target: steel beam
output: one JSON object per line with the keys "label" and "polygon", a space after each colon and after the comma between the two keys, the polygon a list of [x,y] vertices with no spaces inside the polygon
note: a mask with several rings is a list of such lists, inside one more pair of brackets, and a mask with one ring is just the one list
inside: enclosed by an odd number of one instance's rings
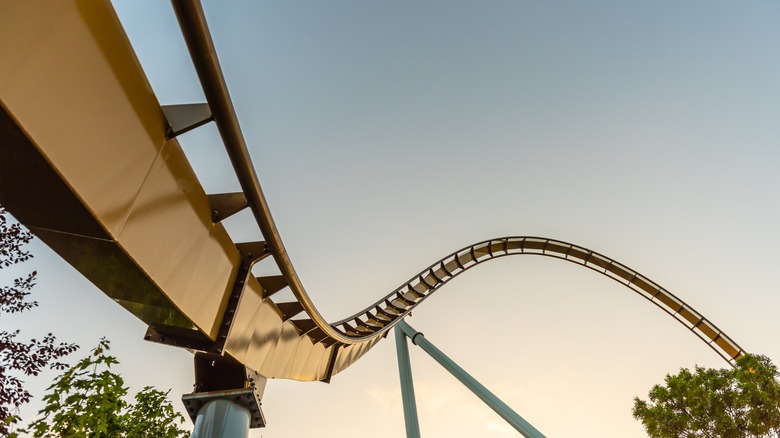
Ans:
{"label": "steel beam", "polygon": [[406,336],[397,325],[394,330],[397,352],[403,406],[405,423],[406,434],[407,438],[420,438],[420,432],[414,391],[410,359]]}
{"label": "steel beam", "polygon": [[225,399],[216,399],[208,402],[199,410],[196,418],[193,432],[190,438],[248,438],[250,421],[251,415],[249,409],[242,405]]}
{"label": "steel beam", "polygon": [[[545,438],[545,436],[480,383],[432,344],[419,332],[402,320],[398,322],[395,328],[397,337],[402,334],[411,339],[414,344],[419,346],[499,415],[526,438]],[[401,354],[399,350],[399,365]]]}

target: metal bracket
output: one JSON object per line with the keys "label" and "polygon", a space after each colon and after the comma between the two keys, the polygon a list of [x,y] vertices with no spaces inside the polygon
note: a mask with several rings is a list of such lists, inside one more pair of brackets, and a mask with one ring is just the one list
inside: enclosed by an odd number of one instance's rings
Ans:
{"label": "metal bracket", "polygon": [[195,422],[198,413],[203,406],[210,401],[220,399],[229,400],[247,408],[251,414],[250,424],[250,428],[258,428],[265,427],[266,423],[264,415],[261,408],[261,404],[260,400],[252,389],[240,389],[242,390],[220,391],[201,393],[186,394],[182,396],[182,400],[193,423]]}
{"label": "metal bracket", "polygon": [[250,428],[264,427],[266,423],[261,407],[261,400],[266,384],[266,379],[233,359],[221,355],[206,353],[196,353],[195,358],[195,393],[182,395],[182,399],[189,415],[194,423],[200,408],[210,401],[221,399],[232,401],[248,409],[251,415]]}
{"label": "metal bracket", "polygon": [[270,255],[266,242],[259,241],[257,242],[245,242],[236,244],[242,259],[227,305],[222,318],[217,338],[211,351],[221,354],[233,321],[240,298],[243,293],[250,275],[252,267],[257,262]]}
{"label": "metal bracket", "polygon": [[264,299],[269,297],[275,293],[288,286],[287,281],[285,277],[281,275],[271,276],[256,277],[261,286],[263,290],[263,297]]}
{"label": "metal bracket", "polygon": [[162,106],[162,111],[168,122],[169,126],[168,138],[173,138],[208,123],[214,119],[209,106],[206,102],[205,103],[191,104],[170,105]]}
{"label": "metal bracket", "polygon": [[237,192],[233,193],[224,193],[207,195],[211,209],[213,222],[217,223],[248,207],[248,203],[245,194],[242,192]]}
{"label": "metal bracket", "polygon": [[143,340],[194,350],[203,351],[208,351],[212,349],[213,343],[209,338],[198,330],[188,329],[160,324],[151,324],[148,328]]}

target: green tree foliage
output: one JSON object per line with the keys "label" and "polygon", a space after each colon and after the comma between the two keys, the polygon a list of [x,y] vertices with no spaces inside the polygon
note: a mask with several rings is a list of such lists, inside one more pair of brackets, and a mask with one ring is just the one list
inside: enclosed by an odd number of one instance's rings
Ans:
{"label": "green tree foliage", "polygon": [[47,405],[38,413],[43,416],[31,424],[26,431],[36,438],[74,437],[103,438],[115,437],[138,438],[176,438],[189,436],[188,432],[177,427],[185,420],[180,414],[176,413],[167,398],[167,393],[147,387],[136,395],[134,404],[127,403],[123,398],[128,394],[123,379],[111,370],[111,366],[118,364],[117,358],[109,355],[109,341],[102,339],[97,347],[85,358],[59,376],[49,388],[44,400]]}
{"label": "green tree foliage", "polygon": [[[18,340],[20,330],[8,331],[2,330],[0,334],[0,435],[8,435],[13,426],[20,419],[13,413],[23,404],[29,402],[31,395],[24,387],[23,376],[35,376],[45,369],[63,369],[67,366],[58,360],[78,348],[75,344],[58,343],[55,337],[50,333],[41,339],[32,339],[28,341]],[[28,260],[33,256],[23,248],[34,238],[31,233],[9,219],[5,209],[0,205],[0,270]],[[35,284],[37,272],[33,271],[25,276],[13,279],[12,284],[0,286],[0,315],[27,311],[38,305],[36,301],[27,301],[27,297]]]}
{"label": "green tree foliage", "polygon": [[777,367],[766,356],[746,355],[739,359],[733,369],[707,369],[697,366],[693,372],[683,368],[677,375],[667,375],[663,385],[654,385],[649,394],[649,401],[634,398],[633,416],[642,422],[649,436],[653,438],[705,438],[753,438],[780,437],[780,386]]}
{"label": "green tree foliage", "polygon": [[189,436],[190,433],[179,429],[178,424],[183,421],[183,417],[176,412],[167,398],[169,392],[163,392],[148,386],[134,396],[136,403],[130,406],[123,418],[123,422],[125,426],[123,437],[155,437],[172,438]]}

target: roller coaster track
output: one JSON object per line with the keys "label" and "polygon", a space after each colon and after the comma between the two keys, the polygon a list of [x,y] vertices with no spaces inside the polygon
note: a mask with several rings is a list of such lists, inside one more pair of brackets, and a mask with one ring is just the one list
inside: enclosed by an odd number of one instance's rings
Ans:
{"label": "roller coaster track", "polygon": [[645,298],[684,325],[730,364],[745,353],[734,341],[689,305],[670,292],[640,273],[610,258],[580,246],[557,240],[538,237],[505,237],[480,242],[466,247],[439,260],[365,310],[331,325],[335,328],[342,328],[347,335],[356,336],[375,333],[407,315],[415,307],[453,278],[478,265],[499,258],[512,255],[537,255],[566,261],[585,267],[614,280]]}
{"label": "roller coaster track", "polygon": [[[208,104],[194,107],[199,118],[185,112],[182,130],[175,111],[160,107],[109,4],[103,3],[56,2],[46,19],[23,3],[13,3],[17,11],[0,11],[0,16],[15,17],[1,23],[14,38],[0,39],[0,58],[5,60],[0,77],[0,202],[30,229],[107,294],[150,326],[148,340],[230,356],[266,377],[326,381],[355,362],[430,295],[458,275],[485,262],[510,255],[534,255],[550,257],[581,265],[623,284],[675,318],[731,364],[745,353],[739,345],[688,304],[640,273],[601,254],[570,243],[538,237],[504,237],[477,243],[443,257],[362,311],[331,324],[317,310],[292,265],[266,202],[225,83],[201,5],[196,0],[172,1]],[[206,195],[175,138],[177,134],[214,120],[243,191],[239,193]],[[249,206],[265,242],[233,243],[220,222],[224,217]],[[251,274],[253,265],[271,255],[281,274],[256,278]],[[78,73],[59,74],[76,57],[85,61]],[[276,301],[275,293],[288,286],[296,300],[289,302]],[[63,34],[39,33],[55,16]],[[65,102],[89,114],[63,112],[50,102]]]}
{"label": "roller coaster track", "polygon": [[584,266],[619,282],[649,300],[688,328],[727,361],[732,362],[745,352],[722,331],[677,297],[643,275],[607,257],[585,248],[557,240],[531,237],[506,237],[480,242],[464,248],[441,259],[362,311],[335,323],[328,324],[316,308],[306,292],[289,259],[262,192],[224,82],[202,10],[197,0],[175,0],[174,5],[209,103],[214,111],[216,121],[259,227],[269,243],[277,263],[292,291],[315,325],[306,323],[304,333],[317,329],[337,342],[346,344],[367,341],[384,334],[399,320],[408,314],[425,299],[454,277],[483,262],[508,255],[538,255],[560,259]]}

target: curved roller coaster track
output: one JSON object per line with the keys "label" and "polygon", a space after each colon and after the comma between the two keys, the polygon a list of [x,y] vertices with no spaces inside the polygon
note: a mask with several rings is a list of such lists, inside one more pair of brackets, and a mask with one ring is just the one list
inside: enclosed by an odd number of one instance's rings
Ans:
{"label": "curved roller coaster track", "polygon": [[[208,103],[161,108],[109,3],[56,2],[46,16],[22,3],[13,3],[18,10],[0,14],[15,17],[6,34],[18,37],[0,42],[0,104],[0,200],[16,217],[109,296],[150,326],[147,339],[200,351],[229,356],[266,377],[325,381],[354,363],[425,299],[458,275],[485,262],[510,255],[535,255],[559,259],[586,267],[623,284],[676,319],[732,365],[745,351],[709,320],[672,293],[640,273],[604,255],[570,243],[539,237],[502,237],[469,245],[439,260],[363,310],[340,321],[329,324],[311,300],[291,263],[262,191],[225,82],[200,4],[193,0],[172,1]],[[176,135],[214,120],[243,192],[206,195],[179,145]],[[249,206],[265,242],[232,242],[220,220]],[[270,255],[282,275],[253,277],[252,266]],[[274,294],[288,286],[296,300],[281,303]],[[53,14],[61,25],[45,34],[35,31],[46,27]],[[64,112],[51,102],[64,102],[80,111]],[[73,59],[83,59],[78,71],[67,70]]]}
{"label": "curved roller coaster track", "polygon": [[453,278],[478,265],[498,258],[514,255],[533,255],[553,258],[580,265],[612,279],[640,295],[677,320],[713,349],[718,354],[731,364],[745,353],[737,343],[730,338],[720,329],[681,299],[640,273],[608,257],[583,247],[553,239],[538,237],[517,236],[486,240],[463,248],[439,260],[363,311],[330,325],[347,335],[355,337],[374,334],[385,329],[398,319],[402,318],[429,296]]}
{"label": "curved roller coaster track", "polygon": [[331,324],[327,323],[308,296],[289,259],[264,197],[234,111],[224,79],[221,74],[214,47],[210,37],[203,12],[196,1],[182,0],[173,2],[190,51],[210,105],[214,111],[216,121],[232,162],[261,231],[266,238],[278,265],[293,293],[313,323],[303,325],[306,335],[317,329],[317,340],[329,338],[338,343],[349,344],[368,341],[387,333],[394,323],[410,313],[414,308],[451,279],[484,262],[509,255],[539,255],[567,261],[581,265],[617,281],[650,301],[684,325],[730,363],[744,354],[743,350],[721,330],[683,301],[656,283],[632,269],[594,251],[572,244],[552,239],[533,237],[506,237],[488,240],[468,246],[441,259],[365,309],[347,318]]}

